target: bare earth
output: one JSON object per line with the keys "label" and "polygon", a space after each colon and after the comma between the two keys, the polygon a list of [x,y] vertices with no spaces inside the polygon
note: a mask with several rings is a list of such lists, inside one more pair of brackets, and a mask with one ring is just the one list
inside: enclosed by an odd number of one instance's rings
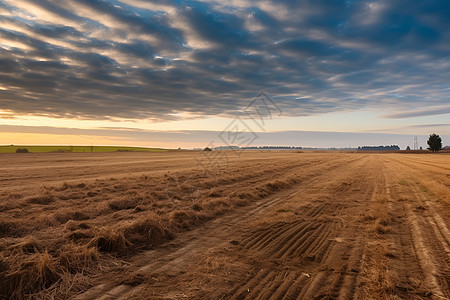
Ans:
{"label": "bare earth", "polygon": [[450,299],[450,155],[376,153],[248,152],[238,157],[229,153],[229,165],[219,170],[204,169],[195,159],[199,153],[175,152],[162,153],[6,154],[0,157],[0,298],[72,299]]}

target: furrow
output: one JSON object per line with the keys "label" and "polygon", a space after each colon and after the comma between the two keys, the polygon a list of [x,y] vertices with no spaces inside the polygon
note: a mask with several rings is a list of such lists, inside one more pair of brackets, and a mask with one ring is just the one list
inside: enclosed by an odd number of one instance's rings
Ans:
{"label": "furrow", "polygon": [[309,235],[307,239],[297,246],[292,254],[292,257],[300,257],[304,256],[305,251],[314,243],[318,236],[323,232],[326,227],[324,224],[321,224],[310,236]]}
{"label": "furrow", "polygon": [[286,277],[281,279],[281,284],[276,290],[272,291],[271,295],[266,299],[283,299],[287,294],[287,293],[294,283],[294,282],[296,278],[297,277],[295,272],[289,272],[287,276]]}
{"label": "furrow", "polygon": [[243,246],[249,249],[253,248],[255,244],[259,242],[265,237],[267,237],[268,233],[268,231],[270,232],[271,231],[284,230],[285,228],[288,224],[283,222],[284,223],[280,223],[273,225],[274,226],[270,229],[265,229],[257,231],[256,234],[254,234],[243,240],[242,245],[243,243]]}
{"label": "furrow", "polygon": [[248,295],[244,298],[248,299],[257,299],[260,294],[273,282],[275,275],[276,277],[276,273],[275,271],[271,271],[260,283],[253,287],[253,289],[249,289]]}
{"label": "furrow", "polygon": [[[305,283],[308,280],[312,280],[303,274],[300,274],[295,276],[298,277],[295,279],[289,288],[286,292],[282,300],[293,300],[297,299],[298,296],[302,287]],[[279,298],[273,298],[276,299],[281,299]]]}
{"label": "furrow", "polygon": [[257,299],[264,300],[271,299],[271,297],[275,292],[283,283],[285,280],[285,276],[287,275],[286,271],[282,271],[284,272],[279,272],[270,285],[263,289],[260,294],[256,297]]}
{"label": "furrow", "polygon": [[232,292],[230,298],[231,299],[239,300],[240,299],[245,299],[251,290],[255,287],[268,276],[268,270],[261,270],[261,271],[257,273],[255,277],[254,277],[249,281],[243,285],[238,287],[236,292]]}
{"label": "furrow", "polygon": [[298,227],[298,222],[295,222],[290,224],[286,224],[283,229],[279,231],[270,229],[267,231],[266,236],[251,247],[251,249],[263,249],[269,244],[273,241],[274,237],[283,235],[291,230],[296,228],[297,225]]}
{"label": "furrow", "polygon": [[328,226],[326,231],[325,229],[322,233],[309,248],[305,251],[304,255],[307,257],[313,257],[315,262],[321,261],[322,257],[318,255],[320,251],[320,253],[324,253],[329,246],[330,246],[331,242],[329,238],[331,234],[329,227]]}
{"label": "furrow", "polygon": [[288,252],[290,248],[299,243],[299,241],[304,240],[307,236],[311,235],[314,228],[311,224],[302,224],[301,228],[293,228],[288,234],[281,237],[275,240],[271,245],[270,249],[270,253],[274,257],[281,257]]}

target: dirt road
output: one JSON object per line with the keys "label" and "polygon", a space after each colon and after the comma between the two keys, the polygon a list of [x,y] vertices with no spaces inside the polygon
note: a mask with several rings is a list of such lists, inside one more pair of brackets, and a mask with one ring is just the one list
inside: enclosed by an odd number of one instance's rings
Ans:
{"label": "dirt road", "polygon": [[[314,164],[299,170],[299,183],[290,188],[216,219],[182,235],[158,249],[142,253],[129,262],[128,266],[119,268],[106,278],[99,278],[99,285],[75,299],[450,299],[450,236],[448,227],[450,218],[449,203],[433,192],[430,183],[447,185],[446,194],[449,190],[449,156],[429,157],[394,155],[354,155],[343,158],[331,156],[328,163]],[[422,184],[421,180],[428,181],[429,188]]]}
{"label": "dirt road", "polygon": [[[80,155],[60,154],[14,156],[2,165],[3,172],[0,207],[0,225],[4,242],[0,243],[0,266],[11,264],[9,273],[0,273],[7,280],[24,270],[7,259],[13,254],[23,260],[49,255],[55,271],[65,256],[77,261],[76,266],[63,264],[64,268],[45,290],[35,294],[37,298],[110,299],[450,299],[450,155],[346,153],[247,152],[231,159],[227,169],[213,177],[205,175],[190,153],[136,154],[128,153]],[[19,299],[27,295],[10,294]],[[160,225],[148,225],[149,219]],[[175,236],[164,237],[170,230]]]}

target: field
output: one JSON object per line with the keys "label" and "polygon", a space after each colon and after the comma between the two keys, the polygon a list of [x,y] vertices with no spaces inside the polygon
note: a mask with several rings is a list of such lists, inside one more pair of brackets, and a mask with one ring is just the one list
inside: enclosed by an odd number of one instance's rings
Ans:
{"label": "field", "polygon": [[35,153],[58,152],[62,153],[69,152],[76,152],[74,153],[83,152],[164,152],[169,150],[157,148],[132,147],[112,146],[40,146],[30,145],[32,146],[24,145],[9,145],[5,146],[0,146],[0,153],[15,153],[17,149],[22,149],[26,148],[30,152]]}
{"label": "field", "polygon": [[52,153],[0,154],[0,299],[450,299],[450,154],[346,153],[331,152],[247,151],[238,156],[226,151],[229,163],[217,169],[204,163],[221,153],[215,151],[208,153],[194,152]]}

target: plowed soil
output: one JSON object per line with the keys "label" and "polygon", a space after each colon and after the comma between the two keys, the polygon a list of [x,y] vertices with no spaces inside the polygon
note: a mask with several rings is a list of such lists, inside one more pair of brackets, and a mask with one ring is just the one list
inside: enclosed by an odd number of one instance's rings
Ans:
{"label": "plowed soil", "polygon": [[[3,279],[10,280],[12,272],[19,270],[8,258],[13,252],[19,260],[38,253],[49,253],[56,263],[61,262],[59,249],[63,244],[95,250],[96,258],[82,269],[61,269],[58,278],[33,290],[5,294],[4,298],[143,299],[450,299],[450,155],[445,154],[256,152],[247,151],[236,157],[229,155],[229,165],[221,170],[206,170],[196,162],[194,153],[110,154],[36,154],[3,156],[0,213],[3,226],[0,266],[4,265]],[[108,228],[123,235],[125,246],[106,249],[101,239]],[[142,241],[129,233],[136,222],[150,218],[160,225],[137,233],[150,236]],[[36,244],[35,251],[14,252],[18,245],[32,239]],[[77,217],[69,212],[79,212],[83,217]],[[162,233],[154,236],[149,231]]]}

